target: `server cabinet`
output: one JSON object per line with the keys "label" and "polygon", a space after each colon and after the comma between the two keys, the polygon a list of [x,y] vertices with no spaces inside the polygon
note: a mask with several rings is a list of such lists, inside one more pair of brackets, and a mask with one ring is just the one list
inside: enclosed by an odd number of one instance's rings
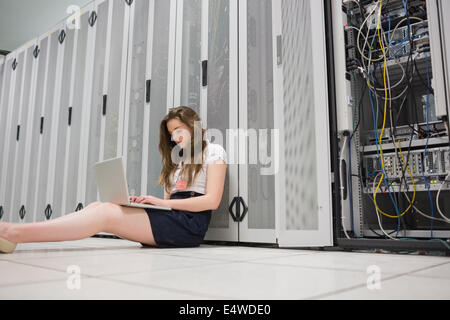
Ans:
{"label": "server cabinet", "polygon": [[55,90],[53,102],[53,119],[51,131],[52,132],[51,141],[50,159],[49,167],[54,169],[49,170],[48,177],[46,204],[45,214],[47,219],[54,218],[63,215],[63,196],[62,191],[64,187],[64,165],[66,158],[66,151],[67,128],[71,121],[72,114],[72,110],[70,106],[70,95],[71,91],[74,59],[75,33],[73,20],[69,19],[64,23],[59,31],[58,43],[58,60],[53,62],[57,64],[57,71],[55,79]]}
{"label": "server cabinet", "polygon": [[[333,1],[335,69],[337,91],[336,102],[340,148],[339,152],[341,195],[341,209],[338,213],[339,218],[338,237],[354,240],[365,238],[399,240],[406,238],[428,239],[449,237],[448,217],[443,214],[450,211],[448,194],[449,184],[446,178],[449,173],[449,162],[448,101],[445,22],[443,18],[450,7],[443,5],[445,1],[431,0],[425,2],[397,1],[382,2],[381,12],[373,3],[361,3],[361,7],[350,1]],[[376,11],[374,23],[368,23],[370,12]]]}
{"label": "server cabinet", "polygon": [[20,66],[24,64],[17,58],[19,58],[16,51],[9,54],[5,59],[6,67],[4,79],[5,79],[3,87],[2,106],[4,111],[2,116],[1,143],[3,156],[1,166],[1,177],[0,196],[1,206],[0,211],[5,220],[9,221],[12,218],[10,204],[9,202],[10,196],[7,191],[11,182],[11,174],[10,170],[11,166],[10,152],[11,144],[11,137],[12,123],[17,122],[17,112],[15,118],[12,106],[14,105],[16,84],[18,81],[20,84],[20,77],[17,76],[23,68]]}
{"label": "server cabinet", "polygon": [[33,210],[36,217],[35,221],[40,221],[45,220],[48,216],[47,190],[49,181],[48,178],[49,172],[55,169],[49,167],[52,136],[55,132],[52,132],[54,119],[54,106],[55,84],[56,78],[58,57],[61,53],[59,49],[60,44],[58,39],[60,34],[61,24],[53,28],[48,32],[47,53],[46,59],[47,59],[46,68],[43,80],[44,84],[43,86],[41,118],[38,147],[36,155],[37,167],[37,177],[36,175],[37,185],[34,193],[29,196],[34,198],[34,203]]}
{"label": "server cabinet", "polygon": [[105,77],[103,81],[104,105],[101,127],[101,136],[100,159],[104,160],[116,157],[122,155],[122,146],[123,118],[121,108],[125,100],[128,44],[129,22],[129,12],[127,1],[114,0],[109,2],[108,7],[108,23],[106,51],[105,64]]}
{"label": "server cabinet", "polygon": [[88,109],[87,92],[92,84],[88,71],[92,66],[91,54],[92,48],[87,44],[92,42],[92,25],[95,17],[94,10],[94,3],[90,3],[82,8],[79,17],[79,28],[74,29],[74,52],[69,99],[69,114],[70,120],[68,123],[65,146],[64,171],[62,198],[63,213],[73,212],[82,208],[81,192],[80,191],[83,177],[82,170],[83,166],[81,160],[83,149],[82,143],[83,132],[86,131],[85,122],[85,115]]}
{"label": "server cabinet", "polygon": [[445,18],[445,14],[450,12],[450,5],[448,1],[436,0],[434,1],[428,1],[427,11],[429,21],[432,21],[429,25],[430,35],[431,59],[433,62],[434,69],[439,70],[440,71],[434,74],[433,85],[435,89],[434,95],[436,102],[436,115],[445,117],[450,114],[450,66],[449,62],[450,56],[450,49],[448,32],[450,25],[449,21]]}
{"label": "server cabinet", "polygon": [[3,181],[4,185],[5,212],[7,212],[9,217],[8,220],[16,222],[20,219],[13,213],[13,192],[12,188],[14,185],[14,169],[17,158],[18,138],[17,140],[18,130],[18,124],[20,120],[22,88],[23,88],[24,73],[26,69],[26,53],[23,47],[17,50],[16,51],[16,57],[11,67],[14,69],[14,77],[10,91],[9,115],[8,119],[6,136],[5,140],[6,146],[5,159],[7,159],[4,174],[5,177]]}
{"label": "server cabinet", "polygon": [[280,5],[279,1],[266,0],[262,1],[248,0],[250,1],[239,2],[240,66],[239,82],[240,86],[239,95],[239,127],[243,133],[240,137],[239,190],[239,196],[244,207],[240,221],[239,240],[246,242],[276,243],[276,209],[277,205],[275,197],[280,192],[275,184],[276,168],[279,164],[279,153],[274,149],[278,146],[279,124],[275,122],[283,105],[281,100],[275,101],[276,90],[283,87],[276,80],[278,70],[281,66],[276,63],[274,49],[278,45],[276,41],[277,36],[281,36],[281,30],[275,31],[275,23],[279,23],[281,16],[276,15],[282,13],[275,8]]}
{"label": "server cabinet", "polygon": [[24,178],[25,151],[26,151],[28,133],[32,119],[29,115],[32,114],[30,100],[34,85],[35,63],[34,53],[37,40],[33,40],[25,45],[20,49],[23,53],[23,70],[22,81],[20,85],[20,95],[19,102],[14,111],[18,113],[18,122],[12,125],[16,125],[17,131],[13,142],[12,140],[13,147],[9,149],[11,153],[15,153],[14,159],[14,166],[12,170],[13,179],[10,187],[12,191],[11,204],[10,208],[12,217],[10,221],[16,222],[23,221],[26,214],[26,209],[24,205],[24,194],[22,194],[23,186],[27,182]]}
{"label": "server cabinet", "polygon": [[145,99],[146,105],[144,113],[143,147],[142,162],[142,188],[146,187],[146,194],[150,194],[162,198],[164,194],[163,188],[157,184],[162,168],[161,157],[158,151],[159,139],[159,129],[161,120],[167,114],[169,106],[172,106],[172,99],[169,100],[169,92],[174,91],[169,86],[169,66],[174,64],[169,60],[170,34],[171,24],[170,26],[171,6],[173,1],[156,0],[149,2],[149,34],[147,38],[147,45],[148,51],[152,55],[147,55],[145,85]]}
{"label": "server cabinet", "polygon": [[[199,114],[202,120],[202,128],[208,128],[207,137],[211,142],[220,144],[227,150],[229,162],[237,163],[238,142],[236,132],[238,125],[238,31],[237,27],[238,7],[236,0],[205,1],[201,0],[190,1],[172,0],[170,4],[170,15],[168,56],[169,60],[168,76],[167,103],[169,107],[182,105],[191,107]],[[238,231],[237,224],[229,213],[229,205],[237,194],[238,183],[238,169],[236,165],[228,165],[222,201],[218,209],[214,212],[206,238],[207,240],[238,241]]]}
{"label": "server cabinet", "polygon": [[[13,60],[15,56],[15,51],[6,56],[2,64],[1,69],[2,80],[0,90],[0,150],[4,155],[5,150],[6,128],[8,116],[9,108],[8,109],[9,101],[9,93],[12,79],[13,69],[11,65]],[[4,208],[5,203],[4,188],[3,183],[3,177],[0,182],[0,219],[7,219]],[[0,162],[0,176],[4,177],[4,167],[5,157]]]}
{"label": "server cabinet", "polygon": [[[106,124],[105,115],[109,112],[108,107],[109,102],[108,93],[106,90],[110,74],[111,67],[120,69],[120,64],[109,66],[111,55],[118,55],[119,59],[123,54],[122,46],[119,46],[117,52],[111,53],[111,41],[113,24],[121,24],[122,26],[126,23],[125,19],[127,15],[124,1],[95,1],[95,11],[96,20],[92,27],[93,31],[93,40],[89,43],[93,47],[91,67],[88,73],[92,73],[90,83],[92,83],[91,90],[87,99],[87,103],[86,116],[83,122],[85,129],[84,142],[82,143],[84,156],[82,162],[86,166],[81,169],[83,179],[81,185],[81,200],[84,206],[97,200],[97,185],[95,179],[94,165],[101,160],[104,152],[100,152],[106,144],[102,142],[105,136],[103,132]],[[116,36],[124,37],[121,29]],[[114,21],[114,15],[119,15],[122,17]],[[120,81],[125,78],[119,76],[115,81]]]}
{"label": "server cabinet", "polygon": [[329,156],[330,152],[326,71],[325,27],[323,2],[317,1],[250,1],[240,2],[240,66],[239,127],[247,131],[240,138],[240,156],[243,161],[239,170],[239,195],[245,211],[239,227],[239,241],[277,244],[282,247],[319,246],[332,245],[331,210],[331,166]]}
{"label": "server cabinet", "polygon": [[48,64],[48,56],[49,38],[46,33],[38,38],[37,43],[34,49],[34,54],[36,61],[36,76],[35,87],[32,92],[32,97],[33,103],[30,109],[32,108],[33,117],[26,140],[30,142],[30,146],[25,149],[27,153],[29,149],[29,158],[25,158],[25,170],[29,173],[25,175],[27,179],[26,192],[26,197],[23,203],[26,211],[24,222],[34,222],[38,216],[35,207],[35,194],[38,187],[37,180],[39,176],[38,168],[38,151],[40,147],[40,142],[44,123],[44,119],[42,117],[42,110],[44,105],[43,96],[44,98],[45,81],[45,77]]}
{"label": "server cabinet", "polygon": [[206,62],[206,80],[203,75],[200,79],[201,101],[200,106],[207,109],[202,114],[203,123],[208,129],[208,138],[211,142],[220,144],[227,151],[228,163],[222,200],[218,208],[213,214],[208,232],[206,236],[206,240],[219,240],[238,241],[238,230],[237,225],[229,211],[230,205],[238,194],[238,85],[238,15],[238,0],[223,0],[203,3],[207,10],[207,21],[203,21],[204,26],[202,35],[207,39],[201,42],[205,42],[206,50],[203,54],[201,65],[203,68]]}
{"label": "server cabinet", "polygon": [[[151,101],[151,86],[156,84],[158,80],[164,82],[167,76],[163,76],[162,79],[152,79],[153,39],[160,37],[168,37],[167,28],[162,27],[160,31],[166,32],[155,37],[155,16],[161,15],[163,27],[169,20],[169,2],[145,1],[141,0],[133,2],[130,6],[130,25],[128,46],[127,77],[125,99],[125,108],[121,110],[124,116],[123,129],[123,154],[126,165],[126,173],[129,191],[130,195],[136,195],[147,194],[148,174],[149,170],[160,167],[160,160],[155,149],[148,150],[150,140],[159,141],[159,127],[152,117],[157,117],[161,120],[161,115],[166,115],[168,105]],[[154,195],[163,197],[163,191],[161,187]],[[161,69],[166,70],[167,62],[162,61]],[[164,85],[162,84],[160,93],[164,95]],[[152,120],[153,127],[149,127]],[[153,149],[156,144],[152,143]],[[160,12],[155,10],[163,9]]]}
{"label": "server cabinet", "polygon": [[[82,99],[81,116],[82,129],[80,133],[80,151],[78,155],[78,170],[77,205],[77,211],[86,205],[86,181],[87,177],[89,149],[91,145],[97,146],[96,152],[98,152],[99,137],[97,133],[98,123],[100,115],[96,107],[98,89],[101,84],[93,82],[103,75],[101,63],[95,63],[104,59],[105,41],[103,32],[106,30],[107,22],[106,8],[107,2],[100,3],[95,1],[91,3],[92,7],[87,22],[86,59],[84,69],[84,87]],[[92,158],[96,159],[97,155]]]}
{"label": "server cabinet", "polygon": [[[24,152],[20,152],[23,159],[23,165],[19,170],[23,171],[21,183],[21,189],[17,189],[16,193],[20,200],[20,208],[19,214],[21,221],[28,222],[33,221],[33,213],[30,209],[31,201],[29,195],[29,190],[35,190],[30,187],[35,185],[36,171],[29,171],[32,166],[34,155],[33,151],[36,151],[36,146],[32,144],[35,142],[35,137],[39,137],[40,111],[36,106],[36,100],[37,88],[43,84],[36,83],[39,79],[38,75],[43,73],[43,64],[40,58],[40,46],[42,37],[38,37],[30,50],[32,50],[32,58],[28,58],[33,61],[32,66],[32,71],[30,77],[30,84],[28,101],[24,101],[26,107],[28,111],[27,120],[26,132],[23,133],[23,138],[25,141]],[[45,53],[44,56],[44,63],[45,59]]]}

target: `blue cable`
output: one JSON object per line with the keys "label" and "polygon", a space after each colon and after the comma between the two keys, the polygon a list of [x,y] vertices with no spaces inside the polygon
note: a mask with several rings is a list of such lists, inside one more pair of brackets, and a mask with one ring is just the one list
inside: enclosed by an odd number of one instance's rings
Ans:
{"label": "blue cable", "polygon": [[388,40],[390,47],[397,47],[402,45],[408,41],[409,41],[409,35],[408,35],[399,43],[394,45],[391,41],[391,16],[389,16],[389,25],[388,36]]}

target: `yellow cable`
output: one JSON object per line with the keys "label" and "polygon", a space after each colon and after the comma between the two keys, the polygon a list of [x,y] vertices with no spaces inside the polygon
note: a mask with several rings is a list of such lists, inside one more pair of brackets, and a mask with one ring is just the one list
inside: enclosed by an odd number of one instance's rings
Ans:
{"label": "yellow cable", "polygon": [[[400,141],[398,141],[398,143],[399,149],[403,164],[405,164],[408,172],[411,178],[411,179],[413,186],[413,197],[411,202],[410,200],[410,204],[406,210],[401,214],[400,213],[400,217],[404,215],[411,210],[412,207],[414,203],[416,195],[416,187],[414,179],[409,167],[404,158],[401,147]],[[374,196],[374,203],[378,211],[385,216],[393,219],[397,219],[399,217],[397,216],[390,215],[388,214],[383,212],[378,206],[376,201],[376,197],[377,193],[375,193]]]}
{"label": "yellow cable", "polygon": [[[388,99],[388,94],[386,78],[387,64],[386,53],[383,46],[381,36],[381,16],[382,10],[383,0],[381,0],[378,15],[378,20],[377,27],[379,43],[384,57],[383,77],[385,94],[385,98],[384,115],[383,124],[379,140],[379,145],[381,146],[382,139],[384,132],[386,124],[387,105]],[[383,151],[380,146],[380,156],[382,172],[381,178],[374,193],[373,200],[375,206],[380,213],[390,218],[398,218],[398,216],[389,215],[381,210],[378,206],[376,199],[377,194],[382,182],[384,178],[384,166]],[[402,216],[410,210],[412,206],[413,200],[410,205],[400,216]],[[414,180],[408,166],[407,167],[410,174],[414,185]],[[415,191],[415,185],[414,187],[414,193]],[[415,192],[414,194],[414,200],[415,198]],[[403,160],[403,154],[402,157]]]}

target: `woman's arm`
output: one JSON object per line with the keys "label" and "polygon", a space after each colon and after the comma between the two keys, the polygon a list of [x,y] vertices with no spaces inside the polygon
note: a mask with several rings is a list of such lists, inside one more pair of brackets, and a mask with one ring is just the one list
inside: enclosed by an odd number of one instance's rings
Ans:
{"label": "woman's arm", "polygon": [[225,162],[220,159],[208,165],[207,172],[206,195],[186,199],[182,199],[162,200],[164,201],[162,205],[174,209],[198,212],[208,210],[216,210],[220,205],[223,193],[227,166]]}

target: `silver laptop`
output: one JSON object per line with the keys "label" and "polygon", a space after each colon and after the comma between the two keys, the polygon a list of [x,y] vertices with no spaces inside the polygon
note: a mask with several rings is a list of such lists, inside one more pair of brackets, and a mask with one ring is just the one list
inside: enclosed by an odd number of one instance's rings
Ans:
{"label": "silver laptop", "polygon": [[130,201],[122,157],[102,161],[95,164],[95,175],[101,202],[109,202],[128,207],[147,208],[151,208],[163,210],[171,210],[171,208],[147,204],[143,204],[131,202]]}

